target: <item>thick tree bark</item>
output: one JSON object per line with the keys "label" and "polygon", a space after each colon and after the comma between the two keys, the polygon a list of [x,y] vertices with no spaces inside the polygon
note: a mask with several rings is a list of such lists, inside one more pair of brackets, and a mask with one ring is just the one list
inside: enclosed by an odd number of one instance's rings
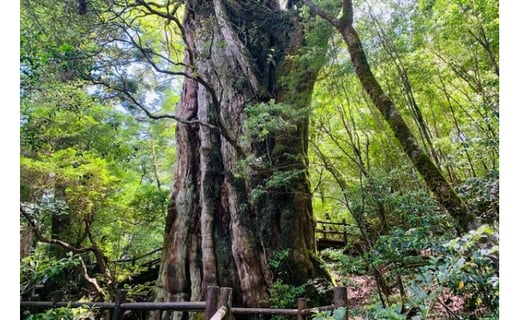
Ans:
{"label": "thick tree bark", "polygon": [[439,169],[421,148],[404,120],[396,108],[393,102],[384,92],[372,72],[363,49],[361,41],[353,25],[353,9],[351,0],[343,0],[343,15],[338,19],[323,11],[310,0],[303,1],[317,14],[332,24],[341,34],[347,46],[357,75],[364,89],[383,116],[406,153],[411,160],[417,170],[422,176],[431,192],[435,195],[438,201],[451,215],[454,219],[456,228],[459,233],[469,230],[474,221],[475,217],[467,208],[445,179]]}
{"label": "thick tree bark", "polygon": [[[186,72],[192,76],[185,81],[182,96],[176,112],[178,118],[209,124],[204,126],[178,122],[176,135],[177,153],[171,201],[167,215],[163,254],[158,282],[157,301],[203,300],[206,288],[213,285],[234,287],[234,304],[255,307],[269,305],[269,288],[274,276],[267,262],[274,251],[287,249],[290,253],[291,283],[300,284],[317,275],[319,269],[312,258],[315,247],[314,230],[309,183],[307,173],[307,152],[308,118],[286,119],[291,122],[290,128],[280,129],[261,141],[244,139],[247,135],[245,107],[268,101],[283,102],[295,110],[308,107],[318,69],[308,69],[292,81],[280,82],[280,78],[289,77],[300,67],[297,62],[284,58],[288,55],[297,55],[305,42],[296,13],[282,12],[276,4],[262,4],[257,1],[192,0],[186,2],[186,15],[184,25],[186,42]],[[274,172],[280,170],[296,172],[287,185],[269,188],[265,185]],[[245,173],[243,168],[249,155],[262,160],[258,167],[247,166]],[[257,200],[252,199],[255,187],[264,191]],[[273,62],[266,59],[274,51]],[[264,159],[270,159],[269,167]]]}

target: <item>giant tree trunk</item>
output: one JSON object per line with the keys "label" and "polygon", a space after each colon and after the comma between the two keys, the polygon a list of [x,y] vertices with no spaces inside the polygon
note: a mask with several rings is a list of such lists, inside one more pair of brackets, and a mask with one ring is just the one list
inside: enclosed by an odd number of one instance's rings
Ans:
{"label": "giant tree trunk", "polygon": [[[267,4],[252,0],[216,1],[191,0],[186,2],[186,14],[184,24],[187,46],[185,60],[190,78],[185,81],[181,100],[177,107],[177,117],[188,120],[197,120],[204,125],[178,123],[176,136],[177,153],[171,202],[167,215],[164,246],[158,284],[157,301],[203,300],[206,288],[211,285],[234,287],[234,304],[249,306],[267,306],[269,299],[268,287],[273,280],[273,273],[268,264],[269,257],[277,250],[289,250],[289,264],[292,269],[290,280],[293,284],[300,284],[315,276],[318,269],[311,256],[315,249],[314,229],[309,182],[307,175],[307,152],[308,118],[288,119],[290,126],[273,132],[264,138],[243,139],[250,136],[244,124],[246,107],[269,101],[284,103],[296,110],[308,107],[318,68],[306,68],[303,72],[295,59],[286,59],[287,55],[297,56],[305,42],[303,32],[296,12],[282,11],[274,0]],[[293,174],[283,185],[266,186],[272,174],[282,170]],[[263,190],[258,197],[253,198],[253,190]],[[254,157],[254,166],[247,161]]]}
{"label": "giant tree trunk", "polygon": [[353,25],[353,8],[351,0],[342,0],[343,12],[340,18],[335,18],[315,5],[311,0],[303,1],[316,13],[333,25],[341,34],[347,46],[358,78],[373,103],[381,113],[401,145],[403,149],[414,165],[416,169],[423,177],[427,186],[436,197],[439,203],[450,213],[454,220],[456,229],[460,233],[467,231],[471,228],[475,220],[475,216],[467,209],[465,205],[443,176],[439,169],[419,145],[406,123],[396,108],[393,101],[383,91],[379,83],[375,78],[367,61],[362,44]]}

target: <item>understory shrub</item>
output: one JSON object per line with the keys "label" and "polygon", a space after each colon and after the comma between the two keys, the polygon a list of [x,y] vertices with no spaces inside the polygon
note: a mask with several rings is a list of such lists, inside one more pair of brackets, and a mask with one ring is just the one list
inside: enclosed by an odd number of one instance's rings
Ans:
{"label": "understory shrub", "polygon": [[[449,317],[455,314],[463,319],[498,319],[499,295],[498,263],[499,257],[498,234],[495,229],[487,225],[483,225],[476,230],[473,230],[462,236],[443,243],[435,254],[430,256],[426,264],[416,269],[405,284],[406,292],[406,298],[384,307],[378,304],[372,304],[369,308],[371,318],[397,319],[430,319],[435,312],[434,305],[440,306]],[[463,310],[452,311],[449,302],[454,296],[464,300]]]}

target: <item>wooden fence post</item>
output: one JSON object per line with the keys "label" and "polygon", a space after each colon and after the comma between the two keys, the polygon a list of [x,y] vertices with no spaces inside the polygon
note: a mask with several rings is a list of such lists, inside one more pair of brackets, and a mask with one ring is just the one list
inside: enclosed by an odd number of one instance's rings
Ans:
{"label": "wooden fence post", "polygon": [[333,297],[333,302],[334,308],[337,308],[344,307],[346,310],[343,320],[348,320],[348,311],[347,298],[348,300],[347,293],[347,287],[343,286],[339,286],[341,287],[336,287],[334,288]]}
{"label": "wooden fence post", "polygon": [[208,286],[206,296],[205,316],[205,320],[209,320],[214,314],[217,311],[219,298],[219,294],[220,288],[216,286]]}
{"label": "wooden fence post", "polygon": [[307,299],[305,298],[298,298],[297,306],[298,308],[298,314],[297,319],[300,320],[304,320],[305,318],[305,316],[303,314],[303,310],[307,309]]}
{"label": "wooden fence post", "polygon": [[226,307],[226,312],[223,318],[221,319],[226,320],[231,320],[232,318],[231,312],[232,302],[232,288],[228,287],[222,287],[224,288],[220,288],[219,307]]}
{"label": "wooden fence post", "polygon": [[346,221],[345,219],[342,219],[342,223],[343,235],[344,245],[347,245],[348,235]]}
{"label": "wooden fence post", "polygon": [[120,307],[121,305],[124,301],[126,297],[126,291],[122,290],[117,290],[116,294],[116,298],[115,305],[113,311],[112,320],[119,320],[121,309]]}

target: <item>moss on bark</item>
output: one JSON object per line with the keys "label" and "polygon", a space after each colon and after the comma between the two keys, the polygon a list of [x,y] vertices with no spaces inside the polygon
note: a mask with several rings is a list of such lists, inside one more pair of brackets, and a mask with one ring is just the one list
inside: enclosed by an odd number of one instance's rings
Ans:
{"label": "moss on bark", "polygon": [[[188,80],[177,112],[190,116],[217,128],[178,125],[177,142],[178,147],[171,206],[168,213],[162,268],[158,283],[160,288],[158,300],[201,300],[208,285],[230,286],[234,288],[234,305],[259,306],[269,302],[268,289],[273,280],[273,271],[269,268],[268,259],[276,250],[287,249],[290,253],[286,270],[292,274],[288,282],[298,285],[323,274],[318,262],[311,256],[315,249],[314,228],[310,187],[307,172],[308,113],[302,112],[297,118],[287,117],[290,127],[274,131],[264,140],[244,141],[246,115],[243,111],[247,103],[252,104],[274,100],[296,110],[304,110],[309,106],[313,85],[319,67],[309,68],[302,62],[287,56],[297,57],[306,41],[296,12],[284,12],[269,8],[254,0],[208,2],[192,0],[187,3],[185,27],[187,43],[188,72],[195,70],[198,81]],[[246,176],[242,167],[246,155],[271,158],[270,167],[254,177]],[[275,175],[282,173],[289,177],[282,184],[269,185]],[[265,192],[254,201],[255,189],[260,189]]]}

